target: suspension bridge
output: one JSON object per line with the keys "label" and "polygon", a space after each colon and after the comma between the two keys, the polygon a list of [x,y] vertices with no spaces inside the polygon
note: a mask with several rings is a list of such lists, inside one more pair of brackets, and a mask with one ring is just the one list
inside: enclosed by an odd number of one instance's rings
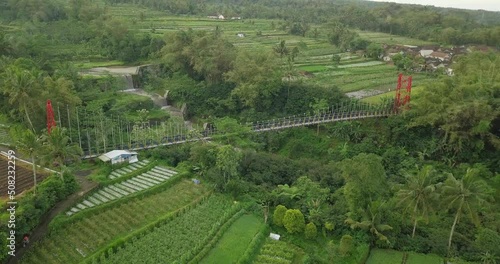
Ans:
{"label": "suspension bridge", "polygon": [[[90,129],[95,133],[89,133],[89,128],[84,132],[85,137],[80,137],[79,143],[84,151],[84,159],[94,158],[108,151],[115,149],[121,149],[135,151],[157,148],[157,147],[181,144],[191,142],[212,140],[215,137],[222,137],[226,134],[220,131],[212,125],[205,124],[203,128],[196,128],[191,130],[178,126],[169,126],[164,123],[158,124],[147,124],[143,126],[139,124],[132,125],[114,121],[106,121],[107,132],[97,127],[105,121],[93,122],[98,126]],[[327,123],[347,121],[371,118],[379,118],[397,114],[392,104],[382,105],[372,105],[357,102],[353,104],[333,106],[313,114],[294,115],[286,117],[244,124],[240,124],[247,129],[243,130],[256,133],[263,132],[281,130],[291,128],[315,125]],[[112,126],[116,124],[119,126]]]}
{"label": "suspension bridge", "polygon": [[[52,126],[58,126],[67,128],[71,142],[78,144],[84,152],[83,159],[93,158],[114,149],[119,149],[135,151],[204,140],[209,140],[215,137],[222,137],[230,133],[219,131],[213,124],[205,124],[201,126],[188,127],[182,122],[174,122],[170,120],[163,122],[144,120],[131,120],[123,115],[109,116],[104,114],[103,109],[89,110],[85,108],[56,106],[57,119],[54,116],[54,112],[50,101],[47,101],[47,124],[49,133]],[[403,106],[409,104],[411,89],[411,76],[406,79],[400,74],[398,80],[395,99],[383,103],[374,105],[356,101],[352,101],[329,107],[309,114],[297,115],[256,122],[239,124],[244,127],[242,131],[255,133],[328,123],[373,118],[385,117],[397,114]],[[401,94],[402,84],[406,84],[406,93]]]}

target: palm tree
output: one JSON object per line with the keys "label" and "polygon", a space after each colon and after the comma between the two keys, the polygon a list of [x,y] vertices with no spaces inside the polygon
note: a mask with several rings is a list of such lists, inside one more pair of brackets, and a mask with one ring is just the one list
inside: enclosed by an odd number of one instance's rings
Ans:
{"label": "palm tree", "polygon": [[357,221],[350,218],[346,219],[345,223],[350,225],[351,229],[361,229],[370,231],[378,240],[385,241],[388,245],[390,242],[386,236],[382,232],[388,231],[394,229],[390,226],[382,223],[382,211],[385,205],[385,202],[375,201],[376,202],[371,202],[365,210],[364,215],[364,221]]}
{"label": "palm tree", "polygon": [[34,191],[35,196],[36,194],[37,181],[36,176],[36,162],[35,158],[41,150],[41,146],[40,138],[35,135],[33,131],[28,129],[23,132],[17,133],[15,134],[19,135],[16,141],[16,147],[22,152],[28,155],[31,159],[33,169]]}
{"label": "palm tree", "polygon": [[471,219],[474,223],[479,224],[477,210],[490,199],[490,195],[491,191],[486,183],[482,180],[477,178],[476,174],[476,170],[469,168],[462,179],[457,179],[450,173],[443,187],[442,194],[442,202],[446,205],[448,209],[452,208],[456,210],[455,217],[451,229],[448,244],[448,253],[450,252],[453,235],[457,224],[459,221],[461,216],[468,213]]}
{"label": "palm tree", "polygon": [[62,177],[63,166],[67,160],[79,160],[79,159],[83,152],[79,146],[74,144],[70,145],[68,136],[66,136],[64,128],[54,127],[51,132],[51,133],[43,136],[42,139],[44,146],[44,154],[46,154],[42,156],[44,163],[55,163],[59,165],[61,172],[60,176]]}
{"label": "palm tree", "polygon": [[432,203],[436,197],[436,187],[433,183],[433,179],[435,178],[435,170],[430,166],[426,166],[418,171],[417,175],[408,175],[406,184],[397,192],[396,196],[398,200],[398,206],[404,205],[406,211],[411,210],[411,216],[414,224],[413,227],[412,238],[414,237],[417,225],[421,217],[427,218],[428,214],[432,209]]}
{"label": "palm tree", "polygon": [[281,40],[280,43],[273,47],[274,52],[277,53],[280,57],[281,59],[284,56],[289,54],[289,50],[287,46],[286,48],[286,42],[285,40]]}
{"label": "palm tree", "polygon": [[40,93],[38,90],[39,86],[37,81],[40,80],[39,76],[27,70],[16,67],[8,67],[2,76],[4,80],[2,84],[2,89],[3,93],[9,97],[9,104],[17,106],[20,112],[24,112],[27,121],[31,129],[34,130],[34,127],[31,120],[29,113],[28,106],[32,103],[33,99],[37,97]]}
{"label": "palm tree", "polygon": [[481,260],[482,264],[495,264],[497,263],[495,255],[490,253],[491,252],[486,252],[481,254]]}

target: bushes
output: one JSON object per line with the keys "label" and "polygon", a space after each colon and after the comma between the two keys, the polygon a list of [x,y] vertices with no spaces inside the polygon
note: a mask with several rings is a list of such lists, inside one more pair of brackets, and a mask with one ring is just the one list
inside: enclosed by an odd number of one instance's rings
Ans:
{"label": "bushes", "polygon": [[289,233],[299,233],[303,231],[305,226],[305,223],[304,216],[300,210],[296,209],[291,209],[287,210],[283,219],[283,224]]}
{"label": "bushes", "polygon": [[283,227],[283,219],[287,211],[287,209],[286,207],[282,205],[278,205],[275,210],[273,216],[273,223],[277,226]]}
{"label": "bushes", "polygon": [[[74,192],[75,192],[78,187],[77,183],[73,175],[65,173],[64,172],[62,181],[59,175],[51,175],[44,181],[38,185],[36,196],[30,191],[18,201],[18,206],[16,212],[16,221],[15,225],[16,235],[16,240],[20,241],[21,238],[24,233],[29,233],[40,223],[41,217],[51,209],[55,204]],[[0,243],[2,250],[6,248],[7,239],[2,239]],[[1,234],[7,234],[7,225],[2,225],[1,230]],[[5,251],[1,251],[0,261],[5,259],[7,256]],[[8,217],[6,213],[2,213],[0,219]],[[6,221],[2,221],[2,223],[6,223]]]}
{"label": "bushes", "polygon": [[311,222],[310,223],[306,225],[305,230],[305,237],[308,239],[312,239],[316,238],[317,234],[317,229],[315,224]]}
{"label": "bushes", "polygon": [[339,253],[343,256],[346,256],[351,254],[354,248],[354,242],[352,236],[348,235],[343,235],[340,241],[339,249]]}

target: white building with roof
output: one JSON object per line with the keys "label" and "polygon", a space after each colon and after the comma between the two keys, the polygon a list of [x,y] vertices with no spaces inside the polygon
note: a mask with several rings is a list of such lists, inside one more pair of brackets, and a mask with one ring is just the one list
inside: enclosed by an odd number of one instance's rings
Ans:
{"label": "white building with roof", "polygon": [[104,162],[111,162],[111,164],[115,164],[125,162],[133,163],[138,161],[137,156],[138,153],[125,150],[114,150],[97,157]]}

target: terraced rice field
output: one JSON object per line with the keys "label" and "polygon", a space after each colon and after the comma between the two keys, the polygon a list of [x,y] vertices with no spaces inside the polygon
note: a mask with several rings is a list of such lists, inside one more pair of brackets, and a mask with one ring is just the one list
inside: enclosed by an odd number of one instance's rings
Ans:
{"label": "terraced rice field", "polygon": [[185,213],[165,223],[154,229],[154,231],[133,239],[122,248],[111,254],[105,259],[100,259],[99,263],[175,263],[188,263],[197,252],[202,249],[205,245],[216,233],[223,224],[233,215],[241,209],[224,195],[213,195],[206,201]]}
{"label": "terraced rice field", "polygon": [[256,264],[289,264],[293,262],[294,256],[294,250],[286,242],[273,240],[268,238],[265,243],[262,247],[258,255],[253,263]]}
{"label": "terraced rice field", "polygon": [[[279,28],[281,20],[250,19],[234,20],[228,19],[224,20],[212,19],[202,16],[170,16],[160,11],[124,4],[108,6],[110,13],[114,16],[130,22],[129,28],[134,31],[149,33],[161,37],[167,32],[190,29],[212,31],[217,27],[222,31],[223,36],[239,49],[261,52],[273,53],[273,47],[282,40],[286,41],[286,45],[290,50],[297,46],[300,52],[295,59],[294,66],[299,71],[306,71],[314,75],[310,78],[300,78],[304,82],[326,87],[338,86],[345,93],[356,92],[348,96],[362,98],[386,92],[396,87],[398,72],[394,66],[349,53],[342,53],[339,49],[328,42],[326,30],[318,25],[311,25],[311,29],[318,28],[321,34],[315,38],[308,34],[304,37],[291,35]],[[425,45],[434,43],[377,32],[359,31],[360,36],[376,43],[411,45]],[[431,78],[422,74],[414,74],[414,85],[420,85]],[[336,54],[342,57],[339,66],[333,66],[332,57]],[[281,59],[282,64],[286,64],[286,59]],[[240,32],[245,37],[239,37]]]}
{"label": "terraced rice field", "polygon": [[62,263],[66,264],[73,263],[79,263],[85,258],[117,238],[126,236],[131,232],[148,224],[153,221],[191,203],[203,196],[205,196],[210,192],[202,185],[196,185],[187,180],[185,180],[161,192],[147,196],[144,198],[134,198],[119,205],[75,221],[63,226],[52,232],[50,236],[33,245],[24,257],[20,263]]}
{"label": "terraced rice field", "polygon": [[[20,194],[26,190],[30,189],[34,186],[34,182],[32,169],[32,165],[24,163],[18,160],[17,160],[15,165],[16,195]],[[8,167],[8,159],[4,156],[0,154],[0,174],[4,180],[0,181],[0,194],[3,198],[7,196],[7,177],[9,168]],[[46,171],[39,169],[41,170],[37,170],[37,183],[40,183],[50,175]]]}
{"label": "terraced rice field", "polygon": [[[124,181],[107,186],[96,192],[80,203],[78,204],[65,214],[69,216],[79,212],[85,209],[94,207],[101,204],[113,201],[137,192],[145,190],[160,184],[166,181],[178,172],[159,166],[153,167],[153,169]],[[132,171],[127,172],[131,173]]]}

